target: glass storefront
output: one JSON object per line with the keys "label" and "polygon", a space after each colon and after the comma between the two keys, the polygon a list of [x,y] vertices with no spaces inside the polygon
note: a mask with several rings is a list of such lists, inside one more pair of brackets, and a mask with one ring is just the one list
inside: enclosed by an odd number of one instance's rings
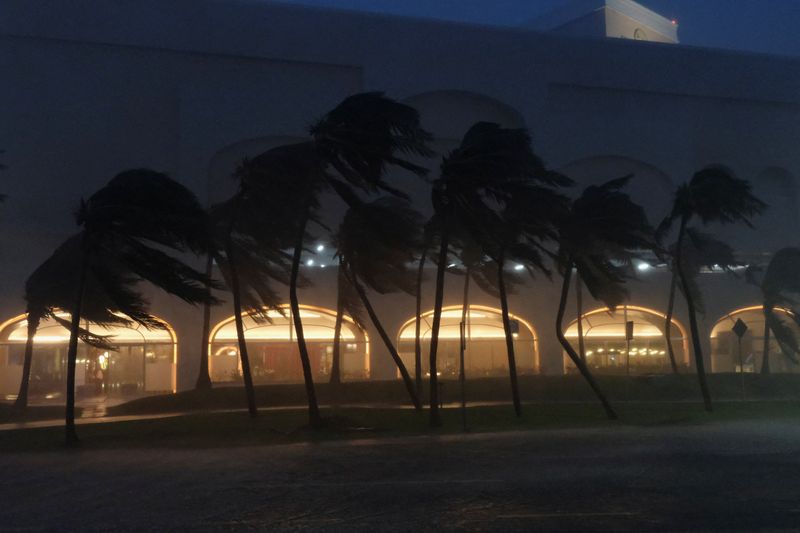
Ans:
{"label": "glass storefront", "polygon": [[[711,372],[737,372],[754,373],[760,372],[763,362],[765,317],[761,306],[754,306],[734,311],[717,321],[711,333]],[[800,373],[800,365],[794,363],[782,353],[782,348],[775,336],[771,333],[769,345],[770,372],[779,373]],[[775,314],[778,319],[795,333],[796,338],[800,341],[800,328],[786,309],[776,309]],[[731,329],[740,318],[748,328],[741,340],[741,352],[738,338]]]}
{"label": "glass storefront", "polygon": [[[501,310],[480,306],[470,306],[465,321],[465,347],[464,362],[466,379],[508,376],[508,354]],[[437,352],[437,372],[442,379],[456,379],[459,375],[462,307],[450,307],[443,308]],[[511,326],[513,337],[516,364],[519,375],[539,373],[537,346],[535,332],[529,324],[511,315]],[[412,376],[415,371],[415,349],[416,321],[413,317],[403,325],[398,336],[398,352]],[[433,315],[432,309],[421,316],[420,335],[423,356],[421,360],[423,375],[429,375],[429,355]]]}
{"label": "glass storefront", "polygon": [[[245,333],[252,375],[255,383],[303,383],[302,369],[291,311],[286,306],[280,311],[268,311],[269,321],[258,321],[250,316],[243,317]],[[333,347],[336,311],[301,305],[301,317],[314,380],[327,381],[330,377],[333,360]],[[235,323],[232,316],[216,326],[212,332],[209,356],[209,369],[212,382],[240,383],[242,378]],[[369,378],[369,343],[367,335],[348,317],[344,317],[341,333],[340,370],[342,380],[361,380]]]}
{"label": "glass storefront", "polygon": [[[168,329],[148,330],[136,324],[126,327],[105,328],[86,323],[82,326],[98,335],[108,336],[115,350],[99,349],[79,343],[76,365],[76,394],[79,398],[103,395],[133,396],[151,392],[175,391],[175,362],[176,346],[173,333]],[[32,398],[57,399],[63,397],[66,382],[68,330],[54,320],[44,320],[38,329],[34,341],[29,393]],[[4,399],[14,399],[18,392],[22,375],[25,345],[27,338],[27,321],[24,316],[6,323],[0,331],[0,393]],[[70,318],[65,313],[62,318]]]}
{"label": "glass storefront", "polygon": [[[587,364],[593,372],[613,374],[631,374],[635,375],[668,373],[672,372],[671,366],[667,352],[667,340],[665,336],[665,315],[652,310],[633,306],[622,306],[612,312],[607,309],[598,309],[584,314],[582,321],[583,337]],[[671,330],[671,341],[678,368],[685,371],[688,367],[688,348],[683,327],[673,319]],[[565,336],[575,351],[579,353],[578,325],[576,320],[565,330]],[[578,370],[565,352],[564,355],[565,373],[574,373]],[[626,322],[633,322],[633,339],[626,341]]]}

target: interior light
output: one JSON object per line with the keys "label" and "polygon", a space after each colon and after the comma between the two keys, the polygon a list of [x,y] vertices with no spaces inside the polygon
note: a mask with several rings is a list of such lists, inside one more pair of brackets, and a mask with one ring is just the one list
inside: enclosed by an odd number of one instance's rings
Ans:
{"label": "interior light", "polygon": [[312,259],[308,259],[306,263],[307,266],[313,266],[314,264],[314,260]]}
{"label": "interior light", "polygon": [[326,266],[325,264],[321,264],[320,267],[321,268],[325,268]]}
{"label": "interior light", "polygon": [[319,244],[318,246],[317,244],[316,250],[317,252],[321,252],[324,251],[325,247],[323,244]]}
{"label": "interior light", "polygon": [[452,263],[448,265],[448,268],[452,268],[456,266],[456,264],[454,263]]}
{"label": "interior light", "polygon": [[524,268],[524,266],[520,264],[516,264],[518,265],[515,265],[514,270],[519,271],[523,270]]}
{"label": "interior light", "polygon": [[637,269],[640,271],[646,271],[650,269],[651,267],[652,266],[647,263],[643,262],[637,265]]}

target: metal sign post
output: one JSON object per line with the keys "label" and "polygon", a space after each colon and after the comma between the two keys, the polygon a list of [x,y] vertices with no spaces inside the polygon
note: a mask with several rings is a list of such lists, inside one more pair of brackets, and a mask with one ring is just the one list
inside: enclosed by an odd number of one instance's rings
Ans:
{"label": "metal sign post", "polygon": [[740,384],[742,401],[745,397],[744,376],[742,345],[742,339],[749,327],[740,319],[737,320],[732,329],[733,333],[737,336],[738,344],[738,353],[740,365]]}

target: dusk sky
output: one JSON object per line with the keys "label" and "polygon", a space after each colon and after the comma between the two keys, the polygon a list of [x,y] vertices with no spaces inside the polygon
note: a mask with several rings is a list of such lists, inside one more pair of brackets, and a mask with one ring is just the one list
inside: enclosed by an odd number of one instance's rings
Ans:
{"label": "dusk sky", "polygon": [[[640,3],[667,17],[677,19],[680,24],[679,36],[683,44],[727,48],[787,55],[800,55],[800,40],[797,36],[797,29],[800,25],[800,0],[641,0]],[[292,3],[343,8],[486,24],[516,26],[564,4],[567,0],[283,0]]]}

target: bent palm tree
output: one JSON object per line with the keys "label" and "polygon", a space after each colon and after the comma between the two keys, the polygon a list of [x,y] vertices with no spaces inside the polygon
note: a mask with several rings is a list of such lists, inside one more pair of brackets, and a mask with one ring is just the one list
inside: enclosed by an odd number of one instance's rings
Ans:
{"label": "bent palm tree", "polygon": [[419,114],[415,109],[387,98],[379,93],[365,93],[348,97],[310,129],[311,141],[277,147],[258,156],[251,161],[246,177],[248,188],[272,206],[278,196],[293,206],[293,216],[288,220],[294,234],[289,290],[290,302],[303,371],[309,408],[309,424],[318,428],[322,423],[316,398],[308,351],[299,310],[297,283],[307,225],[317,217],[322,192],[331,190],[351,206],[358,200],[357,191],[372,194],[383,191],[398,196],[405,196],[384,179],[387,166],[396,166],[421,176],[427,173],[425,169],[408,161],[405,156],[430,156],[431,152],[426,145],[431,136],[419,125]]}
{"label": "bent palm tree", "polygon": [[624,301],[628,295],[623,283],[631,276],[631,263],[637,250],[650,249],[654,247],[652,231],[643,209],[632,201],[622,190],[630,179],[629,176],[609,181],[603,185],[587,187],[575,201],[558,225],[559,240],[558,267],[563,279],[556,325],[556,331],[559,342],[602,404],[609,419],[616,419],[617,415],[595,381],[586,364],[565,337],[563,323],[573,270],[577,271],[591,295],[612,309]]}
{"label": "bent palm tree", "polygon": [[798,305],[800,301],[800,248],[792,247],[786,247],[776,252],[771,259],[761,280],[756,279],[756,269],[751,267],[746,272],[748,281],[758,286],[762,293],[763,303],[763,311],[765,320],[763,336],[763,350],[761,374],[770,374],[770,339],[773,333],[779,344],[782,354],[794,364],[799,364],[798,357],[800,350],[794,331],[782,320],[776,310],[782,308],[791,310],[789,315],[797,324],[798,320]]}
{"label": "bent palm tree", "polygon": [[[90,276],[95,276],[103,292],[116,303],[116,298],[136,296],[135,284],[146,281],[192,304],[201,303],[211,299],[208,288],[211,284],[204,275],[163,250],[205,252],[208,248],[205,214],[195,197],[188,189],[160,173],[142,168],[120,173],[87,200],[82,202],[75,219],[82,230],[78,235],[79,259],[74,278],[74,299],[68,308],[71,313],[70,336],[67,357],[66,443],[70,446],[78,441],[74,420],[76,358],[81,316],[85,304]],[[123,275],[124,285],[114,286],[120,279]]]}
{"label": "bent palm tree", "polygon": [[683,259],[684,242],[691,220],[696,217],[702,224],[717,223],[725,224],[740,223],[752,227],[750,219],[764,210],[766,205],[752,194],[749,182],[736,177],[728,170],[720,166],[711,166],[695,173],[689,182],[682,185],[676,191],[671,212],[659,226],[658,235],[665,235],[677,222],[678,232],[674,262],[678,277],[688,308],[695,364],[701,391],[706,411],[711,412],[713,408],[706,378],[699,328],[696,315],[697,310],[694,296],[690,283],[690,277]]}
{"label": "bent palm tree", "polygon": [[401,291],[412,294],[414,290],[413,274],[408,267],[413,261],[419,245],[419,214],[399,199],[386,197],[367,203],[353,205],[346,213],[335,239],[340,259],[340,268],[344,269],[347,280],[355,290],[399,371],[415,409],[421,410],[421,405],[412,379],[395,346],[382,325],[361,283],[379,294],[386,294]]}
{"label": "bent palm tree", "polygon": [[[682,254],[684,269],[688,279],[688,286],[697,309],[702,312],[702,294],[697,283],[697,279],[703,268],[710,269],[721,268],[729,272],[740,264],[736,259],[733,250],[730,246],[710,235],[702,233],[692,228],[686,228],[687,237],[683,244]],[[664,332],[668,355],[673,373],[678,374],[678,368],[671,337],[672,319],[673,319],[678,275],[674,259],[677,254],[677,243],[670,248],[667,259],[670,263],[671,273],[671,278]],[[684,290],[682,285],[679,290]]]}
{"label": "bent palm tree", "polygon": [[430,422],[433,427],[441,425],[438,407],[438,381],[436,376],[438,341],[444,294],[444,274],[447,264],[450,235],[462,228],[478,242],[486,242],[487,225],[497,217],[496,213],[513,197],[515,186],[524,183],[536,183],[546,185],[557,185],[563,183],[563,178],[547,172],[541,161],[532,151],[530,136],[526,130],[503,128],[493,123],[479,122],[472,126],[465,134],[460,145],[443,159],[439,178],[434,182],[432,198],[438,224],[439,245],[433,318],[430,347]]}

